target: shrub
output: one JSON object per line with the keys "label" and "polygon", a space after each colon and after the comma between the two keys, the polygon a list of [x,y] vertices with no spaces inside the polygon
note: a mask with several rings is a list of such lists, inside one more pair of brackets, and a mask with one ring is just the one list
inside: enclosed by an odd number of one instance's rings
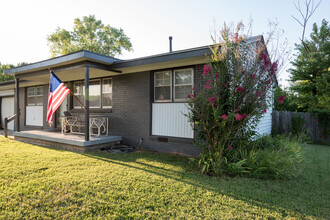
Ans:
{"label": "shrub", "polygon": [[[220,175],[225,169],[240,170],[243,162],[237,164],[228,166],[228,164],[237,161],[233,152],[242,148],[248,144],[256,133],[255,129],[260,119],[266,111],[270,100],[266,97],[271,91],[273,82],[277,72],[277,61],[272,62],[267,53],[266,46],[262,37],[258,37],[256,43],[247,42],[245,34],[240,34],[243,26],[240,22],[235,32],[225,26],[221,32],[221,38],[218,44],[216,41],[211,49],[213,53],[209,58],[209,62],[204,67],[203,77],[205,81],[203,89],[198,93],[193,89],[188,96],[188,102],[190,113],[187,115],[190,121],[195,124],[196,137],[198,145],[203,149],[199,163],[201,170],[203,173]],[[284,102],[281,98],[280,102]]]}
{"label": "shrub", "polygon": [[292,139],[285,137],[278,136],[278,137],[265,136],[250,142],[248,146],[234,152],[233,160],[227,162],[225,170],[226,173],[233,176],[236,175],[265,179],[282,179],[296,176],[299,174],[300,166],[299,166],[302,161],[302,155],[301,142],[297,141],[297,139]]}
{"label": "shrub", "polygon": [[295,114],[291,121],[291,131],[292,135],[293,135],[297,136],[303,132],[303,126],[305,123],[305,121],[301,115],[299,115],[296,111]]}

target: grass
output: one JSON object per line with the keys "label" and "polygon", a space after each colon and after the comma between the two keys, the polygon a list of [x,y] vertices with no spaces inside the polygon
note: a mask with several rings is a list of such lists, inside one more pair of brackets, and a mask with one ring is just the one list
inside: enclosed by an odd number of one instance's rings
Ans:
{"label": "grass", "polygon": [[142,152],[127,154],[111,154],[103,152],[99,152],[84,154],[45,148],[18,142],[0,137],[0,219],[38,218],[43,219],[60,218],[73,219],[77,218],[136,219],[222,219],[233,218],[244,219],[248,218],[265,219],[293,218],[314,219],[329,219],[330,201],[330,146],[308,145],[304,147],[305,162],[303,172],[299,178],[287,180],[263,180],[242,178],[216,177],[210,177],[201,174],[189,167],[187,158],[171,155],[148,152]]}

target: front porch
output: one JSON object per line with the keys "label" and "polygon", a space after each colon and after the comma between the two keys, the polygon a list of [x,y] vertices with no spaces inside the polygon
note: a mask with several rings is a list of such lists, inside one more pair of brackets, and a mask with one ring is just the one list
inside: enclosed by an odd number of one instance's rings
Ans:
{"label": "front porch", "polygon": [[96,137],[98,136],[93,136],[87,141],[85,140],[85,136],[83,135],[64,134],[60,132],[55,131],[33,130],[25,131],[13,132],[14,139],[20,141],[24,142],[38,145],[46,147],[49,147],[66,150],[78,152],[85,152],[99,149],[115,145],[120,144],[122,137],[113,135]]}

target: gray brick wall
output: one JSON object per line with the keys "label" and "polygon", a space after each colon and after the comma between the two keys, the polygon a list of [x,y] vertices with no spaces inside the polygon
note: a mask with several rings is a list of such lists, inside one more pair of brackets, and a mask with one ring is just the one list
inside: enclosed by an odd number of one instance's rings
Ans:
{"label": "gray brick wall", "polygon": [[207,82],[204,78],[203,80],[203,75],[202,77],[204,65],[196,65],[195,67],[194,84],[194,85],[196,92],[201,92],[201,91],[206,84]]}
{"label": "gray brick wall", "polygon": [[[151,83],[150,81],[151,77],[150,72],[142,72],[140,73],[135,73],[117,76],[113,76],[113,108],[109,120],[110,134],[114,134],[123,136],[123,142],[132,145],[137,145],[141,136],[144,140],[143,147],[153,150],[164,152],[182,154],[193,156],[197,156],[200,152],[200,148],[192,144],[192,140],[176,138],[168,138],[168,142],[159,142],[157,137],[151,135],[151,105],[152,101],[151,94]],[[197,65],[195,71],[195,82],[196,88],[200,89],[202,84],[200,83],[203,66]]]}
{"label": "gray brick wall", "polygon": [[109,124],[110,134],[117,134],[123,136],[123,141],[129,144],[138,144],[140,136],[146,140],[149,135],[150,119],[151,112],[150,105],[150,72],[141,72],[139,73],[135,73],[116,76],[113,77],[113,103],[112,112],[109,119]]}

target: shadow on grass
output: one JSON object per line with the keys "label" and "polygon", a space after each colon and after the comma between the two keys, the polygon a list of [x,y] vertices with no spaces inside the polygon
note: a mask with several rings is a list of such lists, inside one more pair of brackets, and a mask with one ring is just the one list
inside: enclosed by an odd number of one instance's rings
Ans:
{"label": "shadow on grass", "polygon": [[[289,215],[294,215],[301,218],[311,216],[319,218],[327,218],[326,207],[317,207],[328,203],[325,201],[327,196],[319,197],[322,190],[326,190],[322,193],[330,192],[329,188],[323,189],[319,187],[315,187],[315,183],[325,185],[329,179],[318,178],[311,164],[318,164],[317,160],[319,160],[317,152],[311,159],[312,163],[310,164],[305,164],[303,175],[295,179],[287,180],[263,180],[244,178],[212,177],[201,174],[188,164],[188,159],[184,157],[150,152],[123,154],[114,154],[99,152],[90,152],[82,155],[110,163],[147,172],[187,184],[214,192],[219,195],[225,195],[248,203],[255,206],[268,209],[278,213],[284,218]],[[159,166],[149,164],[148,161],[159,163]],[[315,176],[311,176],[313,172]],[[327,153],[330,153],[330,148]]]}
{"label": "shadow on grass", "polygon": [[[105,152],[100,152],[78,153],[79,154],[91,158],[129,168],[139,170],[183,183],[194,187],[213,192],[220,196],[224,195],[245,202],[254,206],[269,210],[278,213],[283,218],[289,215],[298,218],[328,218],[328,210],[330,210],[329,196],[330,194],[330,146],[309,145],[303,150],[306,158],[302,175],[296,179],[284,180],[263,180],[244,178],[212,177],[201,174],[188,164],[189,160],[185,157],[160,153],[146,152],[141,152],[126,154],[112,154]],[[252,216],[266,217],[255,212],[256,208],[251,211]],[[67,151],[51,148],[46,148],[58,151],[72,153]]]}

